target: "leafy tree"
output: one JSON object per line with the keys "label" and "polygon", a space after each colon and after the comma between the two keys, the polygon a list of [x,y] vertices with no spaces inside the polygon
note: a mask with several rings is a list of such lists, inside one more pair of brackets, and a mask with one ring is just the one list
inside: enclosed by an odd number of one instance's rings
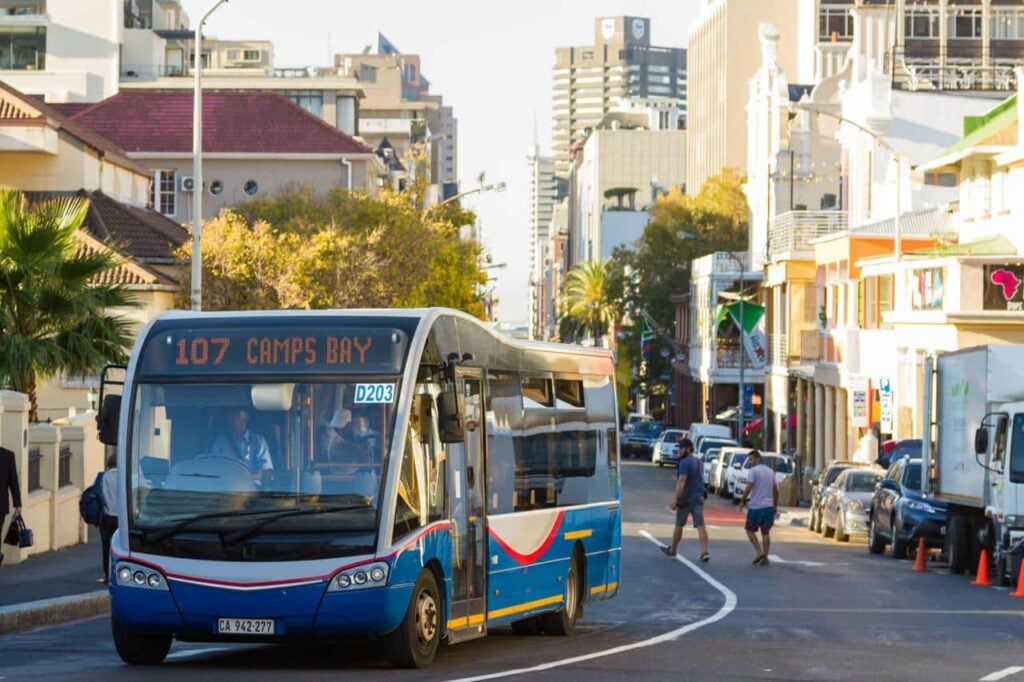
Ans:
{"label": "leafy tree", "polygon": [[113,311],[138,305],[129,291],[119,284],[105,283],[103,278],[121,262],[112,251],[85,250],[75,235],[87,216],[88,201],[77,198],[57,199],[30,205],[22,191],[0,187],[0,376],[11,389],[27,394],[30,402],[30,421],[38,421],[37,383],[61,372],[80,375],[98,372],[107,363],[123,361],[134,338],[131,321]]}
{"label": "leafy tree", "polygon": [[[484,311],[479,292],[487,277],[479,267],[480,249],[476,242],[459,239],[459,228],[475,221],[475,215],[452,205],[421,211],[419,197],[413,192],[385,192],[375,197],[335,189],[321,194],[306,186],[295,186],[274,197],[251,201],[206,223],[203,236],[204,307],[209,309],[330,308],[440,306],[457,308],[481,317]],[[190,256],[191,244],[183,247],[183,256]]]}
{"label": "leafy tree", "polygon": [[[612,267],[630,275],[623,280],[623,289],[619,294],[626,303],[626,311],[645,310],[666,334],[674,335],[675,307],[671,297],[689,292],[691,260],[712,252],[745,250],[746,246],[749,211],[742,188],[744,177],[732,169],[727,169],[707,179],[696,196],[690,198],[677,189],[659,198],[652,208],[652,218],[634,249],[618,248],[612,255]],[[646,377],[656,379],[671,372],[671,347],[660,336],[652,341],[648,356]],[[624,330],[623,352],[629,357],[634,368],[641,364],[638,316],[634,314],[631,318],[635,324]],[[662,349],[669,349],[668,358],[662,357]],[[693,235],[689,239],[679,233]]]}
{"label": "leafy tree", "polygon": [[588,261],[580,264],[568,273],[564,282],[564,309],[563,320],[567,320],[564,327],[567,332],[575,332],[574,338],[578,340],[580,336],[591,335],[598,344],[601,338],[613,329],[620,316],[620,308],[619,301],[611,296],[612,282],[617,274],[610,264],[594,261]]}

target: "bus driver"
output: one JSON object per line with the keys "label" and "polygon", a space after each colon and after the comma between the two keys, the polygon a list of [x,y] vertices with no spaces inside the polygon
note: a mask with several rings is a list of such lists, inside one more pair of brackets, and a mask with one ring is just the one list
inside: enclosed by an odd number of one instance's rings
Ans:
{"label": "bus driver", "polygon": [[233,456],[239,459],[246,464],[252,473],[254,480],[260,480],[263,471],[272,470],[273,465],[268,446],[266,440],[260,435],[248,429],[249,412],[243,408],[232,408],[227,415],[227,430],[216,439],[211,447],[210,451],[215,454]]}

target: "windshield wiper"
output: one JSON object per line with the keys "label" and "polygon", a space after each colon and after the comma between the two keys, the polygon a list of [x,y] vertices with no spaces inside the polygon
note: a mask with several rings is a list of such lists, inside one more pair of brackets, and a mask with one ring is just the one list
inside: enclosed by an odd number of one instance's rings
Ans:
{"label": "windshield wiper", "polygon": [[158,542],[176,534],[197,522],[211,519],[238,516],[248,516],[274,513],[276,510],[264,509],[266,510],[234,511],[229,511],[201,514],[181,521],[166,528],[156,529],[134,529],[131,534],[141,534],[144,542]]}
{"label": "windshield wiper", "polygon": [[369,504],[353,504],[351,505],[333,505],[302,509],[283,511],[267,518],[256,521],[247,528],[222,536],[222,546],[229,547],[238,544],[255,536],[266,526],[282,518],[366,509],[373,509]]}

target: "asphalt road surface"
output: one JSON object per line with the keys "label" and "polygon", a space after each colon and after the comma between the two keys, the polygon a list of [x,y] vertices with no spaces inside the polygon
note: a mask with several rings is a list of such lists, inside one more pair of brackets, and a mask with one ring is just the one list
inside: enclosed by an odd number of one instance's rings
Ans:
{"label": "asphalt road surface", "polygon": [[654,680],[993,680],[1024,681],[1024,599],[1013,599],[1006,588],[972,587],[968,577],[950,575],[939,562],[931,562],[928,574],[911,571],[912,562],[868,555],[863,540],[842,544],[813,535],[800,525],[780,524],[773,533],[772,566],[752,567],[753,551],[743,533],[741,515],[731,503],[712,497],[705,513],[711,537],[711,563],[698,565],[694,532],[688,527],[678,559],[663,556],[655,542],[669,538],[672,518],[667,508],[674,472],[643,463],[625,463],[624,540],[620,596],[590,607],[571,638],[517,637],[507,629],[493,631],[488,637],[442,649],[433,667],[422,671],[392,671],[375,642],[352,641],[317,647],[267,646],[175,643],[165,665],[144,669],[122,665],[114,650],[105,617],[0,638],[0,679],[121,680],[145,678],[148,682],[185,676],[206,680],[309,680],[330,678],[391,679]]}

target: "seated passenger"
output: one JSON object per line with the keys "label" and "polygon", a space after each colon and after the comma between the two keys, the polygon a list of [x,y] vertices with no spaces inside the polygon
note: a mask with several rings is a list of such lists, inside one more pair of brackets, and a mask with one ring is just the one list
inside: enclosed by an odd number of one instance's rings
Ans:
{"label": "seated passenger", "polygon": [[340,407],[334,414],[328,426],[325,448],[327,462],[341,466],[333,467],[330,474],[335,480],[324,484],[324,492],[330,494],[353,494],[369,498],[377,497],[378,475],[364,439],[360,438],[352,427],[353,420],[351,411]]}
{"label": "seated passenger", "polygon": [[272,470],[273,465],[268,446],[266,440],[260,435],[248,429],[249,412],[243,408],[235,408],[229,412],[227,421],[228,425],[226,432],[220,435],[211,446],[210,451],[215,454],[234,456],[246,464],[253,476],[253,480],[259,480],[263,471]]}

